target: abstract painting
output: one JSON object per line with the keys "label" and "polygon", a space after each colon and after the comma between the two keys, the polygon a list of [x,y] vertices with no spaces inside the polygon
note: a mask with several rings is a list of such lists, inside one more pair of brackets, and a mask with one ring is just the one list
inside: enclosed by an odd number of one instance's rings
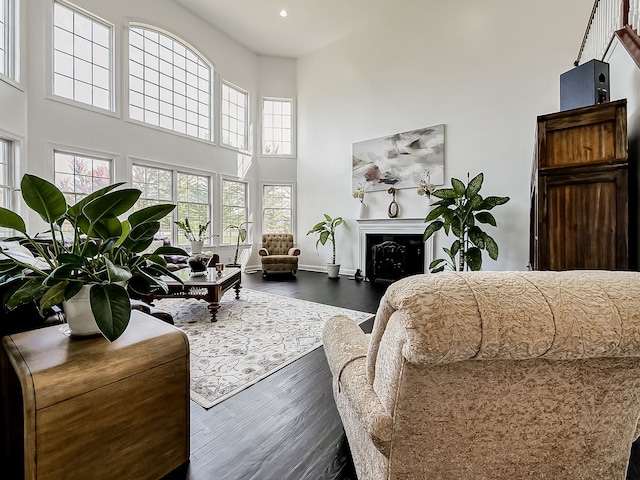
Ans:
{"label": "abstract painting", "polygon": [[419,184],[420,180],[429,178],[428,182],[441,186],[444,182],[444,124],[437,125],[360,142],[353,143],[352,166],[352,182],[354,192],[357,187],[363,187],[367,191],[375,191],[386,190],[391,187],[398,189],[407,188],[416,188]]}

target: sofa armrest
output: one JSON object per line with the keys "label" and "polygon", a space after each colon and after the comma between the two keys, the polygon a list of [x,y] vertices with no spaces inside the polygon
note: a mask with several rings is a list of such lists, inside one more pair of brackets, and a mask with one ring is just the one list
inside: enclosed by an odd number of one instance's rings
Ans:
{"label": "sofa armrest", "polygon": [[289,248],[288,255],[296,256],[300,255],[301,252],[299,248],[295,247]]}
{"label": "sofa armrest", "polygon": [[269,254],[268,250],[265,248],[260,248],[258,252],[259,255],[262,256],[268,256]]}
{"label": "sofa armrest", "polygon": [[358,421],[368,434],[376,447],[383,455],[389,457],[392,428],[392,418],[385,410],[366,375],[366,356],[369,343],[368,338],[356,323],[345,316],[337,316],[330,319],[324,328],[323,335],[324,347],[330,368],[334,376],[334,380],[337,384],[337,390],[346,397],[349,404],[356,414]]}

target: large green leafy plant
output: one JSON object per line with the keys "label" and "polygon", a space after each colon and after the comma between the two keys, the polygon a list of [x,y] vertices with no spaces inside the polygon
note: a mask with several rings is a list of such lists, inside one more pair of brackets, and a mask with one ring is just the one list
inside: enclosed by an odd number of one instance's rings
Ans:
{"label": "large green leafy plant", "polygon": [[316,249],[319,244],[325,245],[327,241],[330,241],[332,245],[332,264],[336,264],[335,228],[344,223],[343,219],[339,217],[332,218],[330,215],[324,214],[325,219],[315,225],[312,229],[307,232],[307,235],[312,234],[318,235],[318,238],[316,242]]}
{"label": "large green leafy plant", "polygon": [[425,229],[423,237],[425,242],[436,232],[443,228],[447,236],[452,233],[455,239],[449,248],[443,247],[443,251],[447,254],[448,259],[437,259],[432,262],[429,267],[432,273],[442,271],[447,267],[455,271],[471,270],[476,271],[482,268],[482,249],[486,251],[493,260],[497,260],[499,251],[498,246],[494,239],[480,228],[479,224],[497,225],[494,216],[488,211],[499,205],[509,202],[509,197],[490,196],[483,198],[479,193],[483,183],[484,175],[480,173],[466,184],[455,178],[451,179],[452,188],[437,189],[431,193],[431,196],[441,199],[432,204],[433,208],[427,216],[424,222],[431,222]]}
{"label": "large green leafy plant", "polygon": [[46,245],[28,234],[24,220],[11,210],[0,208],[0,227],[12,229],[23,235],[9,239],[30,244],[48,267],[41,268],[25,263],[5,250],[0,261],[0,286],[8,288],[2,300],[4,307],[9,310],[31,301],[39,302],[40,312],[71,298],[85,285],[90,285],[90,303],[98,328],[108,340],[113,341],[123,333],[129,322],[131,310],[129,295],[123,284],[127,284],[129,289],[140,294],[148,293],[152,288],[168,289],[161,277],[167,275],[179,281],[168,269],[163,255],[188,255],[180,248],[162,246],[151,253],[143,253],[151,244],[160,227],[160,220],[176,207],[172,204],[158,204],[135,211],[124,221],[117,219],[134,205],[141,193],[138,189],[128,188],[116,190],[122,183],[107,186],[89,195],[72,206],[68,205],[62,192],[52,183],[32,175],[25,175],[21,182],[21,193],[25,203],[48,224],[52,242]]}
{"label": "large green leafy plant", "polygon": [[242,222],[235,225],[228,225],[225,229],[233,230],[237,230],[236,241],[236,248],[235,253],[234,260],[232,265],[239,266],[238,262],[239,250],[240,243],[245,241],[247,239],[248,231],[247,227],[251,222]]}

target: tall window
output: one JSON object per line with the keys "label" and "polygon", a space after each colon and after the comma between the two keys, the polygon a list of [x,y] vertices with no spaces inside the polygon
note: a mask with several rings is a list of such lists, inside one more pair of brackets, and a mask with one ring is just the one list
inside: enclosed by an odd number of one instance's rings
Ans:
{"label": "tall window", "polygon": [[[12,187],[12,179],[11,164],[12,154],[11,150],[12,142],[0,138],[0,206],[6,208],[11,209]],[[10,232],[8,229],[0,228],[0,236],[9,236]]]}
{"label": "tall window", "polygon": [[61,190],[65,197],[68,204],[72,205],[93,192],[110,184],[111,182],[111,160],[68,152],[60,151],[54,151],[54,183]]}
{"label": "tall window", "polygon": [[[134,206],[134,211],[149,206],[164,203],[173,203],[173,171],[146,166],[132,165],[132,187],[138,189],[142,192],[138,200]],[[171,216],[166,216],[160,220],[161,225],[157,234],[161,236],[165,236],[173,239],[173,229]]]}
{"label": "tall window", "polygon": [[225,82],[222,85],[222,144],[242,150],[248,150],[248,139],[248,93],[238,89]]}
{"label": "tall window", "polygon": [[293,99],[279,99],[263,98],[263,108],[262,151],[263,155],[282,156],[294,156],[293,103]]}
{"label": "tall window", "polygon": [[222,237],[222,243],[228,244],[237,243],[238,228],[230,228],[233,226],[238,226],[246,222],[248,218],[247,187],[247,182],[223,179],[222,184],[222,224],[223,228]]}
{"label": "tall window", "polygon": [[293,233],[293,185],[263,185],[263,233]]}
{"label": "tall window", "polygon": [[112,90],[112,27],[96,18],[80,12],[65,4],[54,2],[53,71],[53,94],[107,110],[113,110]]}
{"label": "tall window", "polygon": [[171,238],[173,244],[187,245],[187,239],[182,235],[176,236],[176,231],[173,221],[188,218],[192,227],[197,228],[198,224],[206,224],[211,218],[210,177],[149,166],[133,164],[132,169],[132,186],[142,191],[140,198],[133,208],[137,209],[161,203],[175,203],[177,207],[173,214],[165,217],[161,221],[161,228],[157,235],[165,236]]}
{"label": "tall window", "polygon": [[184,44],[165,34],[149,28],[138,26],[130,26],[129,32],[129,118],[206,140],[212,140],[212,81],[213,69],[203,58]]}
{"label": "tall window", "polygon": [[[209,177],[184,173],[177,173],[178,184],[177,193],[177,219],[182,221],[187,217],[194,231],[197,234],[198,225],[205,225],[210,219],[210,200]],[[179,244],[187,244],[186,239],[183,234],[179,236]],[[209,238],[211,226],[209,226],[209,230],[204,233]]]}
{"label": "tall window", "polygon": [[17,20],[17,10],[20,2],[13,0],[0,0],[0,74],[10,78],[15,79],[15,69],[17,52],[16,43],[18,27]]}

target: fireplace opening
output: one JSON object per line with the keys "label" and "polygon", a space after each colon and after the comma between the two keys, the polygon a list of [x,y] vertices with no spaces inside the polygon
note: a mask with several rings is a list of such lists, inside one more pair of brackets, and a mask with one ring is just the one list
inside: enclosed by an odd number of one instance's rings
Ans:
{"label": "fireplace opening", "polygon": [[391,283],[401,278],[415,274],[424,273],[425,247],[421,234],[366,234],[366,276],[370,281]]}

